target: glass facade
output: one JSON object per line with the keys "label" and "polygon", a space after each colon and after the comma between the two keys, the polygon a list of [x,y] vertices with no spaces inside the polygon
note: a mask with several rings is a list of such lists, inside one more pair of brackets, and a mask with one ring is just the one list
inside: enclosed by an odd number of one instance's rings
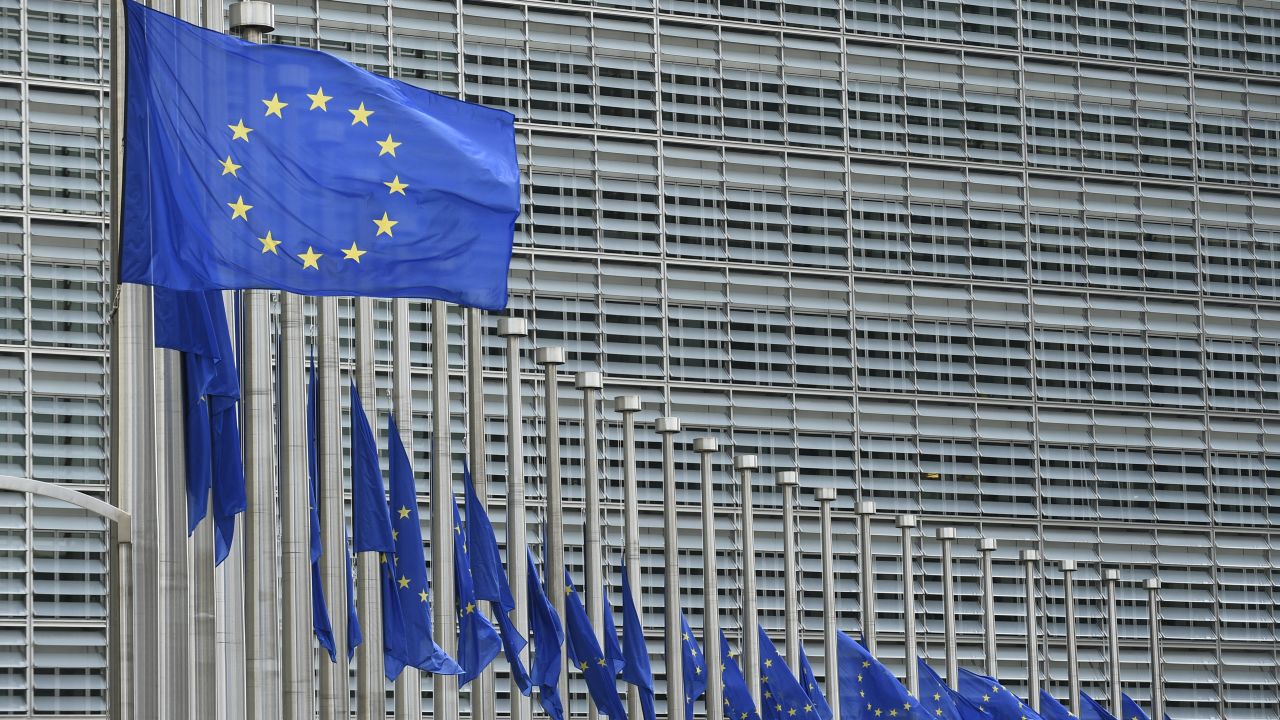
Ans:
{"label": "glass facade", "polygon": [[[981,649],[977,535],[1001,539],[996,565],[1001,679],[1017,690],[1026,676],[1020,550],[1036,546],[1050,559],[1077,558],[1085,689],[1101,697],[1105,675],[1100,568],[1121,570],[1123,676],[1130,694],[1147,698],[1145,576],[1161,576],[1168,713],[1177,720],[1274,718],[1280,699],[1280,509],[1280,322],[1280,8],[1274,2],[1048,0],[558,1],[281,0],[271,41],[323,49],[379,73],[515,113],[526,197],[512,272],[512,311],[530,319],[538,345],[565,345],[571,371],[603,369],[608,395],[639,393],[647,402],[639,433],[647,622],[661,673],[660,457],[653,417],[679,415],[684,609],[700,625],[702,563],[693,436],[711,434],[735,452],[759,454],[757,529],[764,623],[781,627],[781,522],[773,469],[799,469],[806,650],[820,665],[820,588],[815,486],[836,487],[840,625],[858,631],[858,574],[875,570],[885,659],[902,664],[901,570],[891,512],[921,515],[916,617],[925,654],[940,661],[942,620],[936,526],[959,526],[961,664],[978,668]],[[0,472],[66,483],[102,495],[106,484],[108,60],[108,0],[4,0],[0,19]],[[0,716],[101,716],[105,711],[105,538],[101,521],[58,505],[0,493]],[[728,453],[718,456],[723,623],[736,634],[741,590],[737,492]],[[1047,562],[1039,627],[1050,689],[1066,696],[1061,574]],[[581,411],[577,393],[564,385],[569,557],[580,574]],[[620,429],[608,411],[602,461],[609,564],[621,558]],[[489,464],[500,496],[505,457],[500,338],[487,337]],[[429,334],[425,306],[413,306],[419,466],[427,467]],[[540,387],[527,382],[525,429],[536,521],[542,465]],[[453,316],[455,445],[460,459],[465,431],[461,316]],[[853,502],[877,501],[875,561],[856,552]],[[381,307],[378,349],[389,364],[389,312]]]}

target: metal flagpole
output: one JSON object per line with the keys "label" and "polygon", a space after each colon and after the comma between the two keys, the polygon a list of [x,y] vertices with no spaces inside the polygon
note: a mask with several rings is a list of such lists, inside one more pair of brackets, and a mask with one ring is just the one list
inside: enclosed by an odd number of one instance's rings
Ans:
{"label": "metal flagpole", "polygon": [[[546,426],[545,453],[547,468],[546,512],[548,525],[546,543],[544,548],[545,564],[544,582],[558,616],[563,619],[565,606],[564,518],[563,509],[560,451],[559,404],[557,367],[565,362],[565,350],[560,347],[546,347],[537,349],[535,356],[537,363],[543,367],[545,388],[544,409]],[[566,708],[570,706],[568,691],[570,666],[567,652],[563,658],[559,689]]]}
{"label": "metal flagpole", "polygon": [[1080,704],[1080,683],[1078,663],[1078,652],[1076,618],[1074,595],[1074,574],[1078,568],[1077,561],[1070,559],[1060,561],[1063,577],[1066,631],[1068,680],[1072,714],[1079,717],[1081,711]]}
{"label": "metal flagpole", "polygon": [[838,622],[835,595],[834,549],[832,526],[832,504],[836,497],[835,488],[821,487],[814,491],[820,506],[824,628],[824,672],[826,684],[826,696],[834,718],[840,718],[840,702],[837,641]]}
{"label": "metal flagpole", "polygon": [[280,362],[281,400],[280,415],[282,434],[282,475],[279,491],[282,532],[281,536],[283,613],[281,627],[283,644],[282,683],[283,719],[310,720],[315,715],[314,694],[311,587],[310,578],[310,494],[308,482],[307,433],[303,297],[292,293],[281,293],[281,318],[282,342]]}
{"label": "metal flagpole", "polygon": [[[485,409],[483,339],[483,318],[479,309],[469,308],[465,310],[466,320],[466,372],[468,439],[467,447],[471,474],[476,496],[481,505],[487,509],[488,503],[488,480],[485,447]],[[470,695],[473,718],[479,720],[493,720],[496,716],[494,664],[490,663],[470,685]],[[486,603],[490,609],[490,618],[499,610],[491,603]]]}
{"label": "metal flagpole", "polygon": [[[628,583],[632,593],[636,594],[635,601],[640,608],[641,602],[638,498],[636,474],[635,413],[641,409],[641,399],[634,394],[615,397],[614,408],[623,415],[623,461],[622,465],[624,494],[624,553]],[[629,718],[640,718],[642,713],[639,690],[635,685],[627,683],[627,713]]]}
{"label": "metal flagpole", "polygon": [[667,716],[669,720],[679,717],[685,704],[682,665],[683,651],[678,559],[679,541],[675,471],[674,435],[680,431],[680,421],[677,417],[665,416],[656,419],[656,428],[662,440],[663,492],[663,536],[665,627],[665,651],[664,663],[666,679],[667,707]]}
{"label": "metal flagpole", "polygon": [[983,613],[985,673],[991,677],[998,677],[998,662],[997,655],[994,598],[993,555],[999,543],[993,538],[981,538],[979,542],[982,570],[982,603]]}
{"label": "metal flagpole", "polygon": [[[597,413],[596,400],[597,392],[603,388],[602,374],[598,372],[580,372],[575,375],[575,387],[583,392],[583,473],[584,495],[584,541],[585,599],[589,621],[599,642],[603,643],[602,615],[602,564],[599,486],[597,448]],[[598,714],[592,702],[588,711],[588,718],[594,719]]]}
{"label": "metal flagpole", "polygon": [[215,554],[212,518],[207,518],[196,527],[189,548],[189,574],[192,597],[191,663],[189,668],[190,700],[188,716],[196,719],[216,717],[218,704],[217,675],[218,658],[216,614],[219,606],[215,567]]}
{"label": "metal flagpole", "polygon": [[[380,597],[380,553],[362,552],[357,555],[357,604],[358,616],[363,632],[363,641],[356,653],[356,715],[359,720],[381,720],[385,715],[384,647],[382,633]],[[377,427],[376,410],[373,302],[372,298],[362,297],[356,299],[355,354],[356,383],[361,402],[372,426]]]}
{"label": "metal flagpole", "polygon": [[156,349],[157,373],[155,382],[158,392],[153,398],[157,426],[156,437],[167,439],[157,444],[157,476],[152,478],[159,533],[157,558],[159,587],[156,622],[161,629],[157,675],[153,679],[161,695],[160,704],[162,717],[187,712],[190,704],[189,664],[191,657],[190,599],[188,589],[185,477],[185,456],[183,442],[183,406],[182,357],[178,351]]}
{"label": "metal flagpole", "polygon": [[[457,641],[457,620],[455,612],[454,545],[453,510],[451,500],[453,491],[450,420],[448,322],[447,304],[437,299],[431,303],[432,363],[432,426],[433,438],[432,459],[431,546],[434,556],[432,562],[432,580],[436,601],[432,607],[436,643],[451,657],[456,657]],[[457,675],[433,675],[433,699],[434,717],[444,720],[456,720],[459,716],[459,688]]]}
{"label": "metal flagpole", "polygon": [[871,530],[871,522],[876,512],[875,502],[869,501],[859,501],[855,509],[860,519],[860,540],[859,551],[861,558],[860,586],[861,606],[861,618],[865,647],[872,656],[877,654],[876,626],[875,569],[875,561]]}
{"label": "metal flagpole", "polygon": [[[393,409],[401,441],[410,454],[410,464],[413,465],[412,371],[410,353],[409,305],[406,299],[400,298],[392,301],[392,383]],[[419,719],[422,715],[421,675],[417,667],[405,666],[395,683],[395,717]]]}
{"label": "metal flagpole", "polygon": [[755,706],[759,708],[760,696],[759,652],[754,533],[753,486],[752,474],[759,466],[757,455],[741,455],[734,458],[734,464],[740,475],[743,575],[742,579],[743,589],[743,665],[749,691]]}
{"label": "metal flagpole", "polygon": [[[244,619],[244,590],[243,539],[236,535],[221,565],[214,569],[214,666],[213,680],[216,684],[215,699],[212,705],[218,720],[240,720],[246,716],[246,693]],[[211,28],[221,22],[222,7],[217,5],[215,13],[211,3],[206,3],[205,24]],[[227,318],[236,318],[236,292],[223,292],[223,300]],[[214,561],[213,523],[209,522],[206,528],[209,540],[209,561],[211,569]],[[236,347],[240,341],[234,330],[231,334],[232,348]],[[235,521],[243,528],[243,519]]]}
{"label": "metal flagpole", "polygon": [[799,667],[799,594],[796,574],[798,561],[794,507],[794,489],[798,484],[797,473],[793,471],[781,471],[775,474],[775,482],[781,491],[783,500],[783,519],[784,615],[785,649],[786,661],[789,667],[794,669]]}
{"label": "metal flagpole", "polygon": [[1103,574],[1106,595],[1107,617],[1107,637],[1109,670],[1108,675],[1111,705],[1112,713],[1119,717],[1123,712],[1121,694],[1120,664],[1118,630],[1117,595],[1117,587],[1119,579],[1119,571],[1114,569],[1104,569]]}
{"label": "metal flagpole", "polygon": [[958,691],[959,684],[958,680],[957,635],[955,604],[954,573],[952,549],[957,533],[955,528],[944,527],[936,529],[936,537],[941,543],[942,553],[944,634],[946,666],[946,678],[950,688]]}
{"label": "metal flagpole", "polygon": [[318,347],[317,440],[319,455],[318,497],[321,526],[323,553],[321,558],[322,582],[336,646],[336,662],[320,659],[319,706],[321,720],[348,720],[351,708],[350,689],[350,668],[347,650],[348,623],[347,530],[342,435],[339,425],[342,387],[340,375],[339,308],[337,297],[320,297],[318,301]]}
{"label": "metal flagpole", "polygon": [[1025,567],[1025,579],[1026,605],[1025,609],[1028,677],[1028,700],[1033,710],[1040,712],[1040,680],[1038,646],[1036,634],[1037,618],[1036,611],[1036,566],[1040,559],[1039,552],[1033,548],[1021,551],[1020,557]]}
{"label": "metal flagpole", "polygon": [[919,693],[919,671],[917,663],[918,651],[916,639],[916,625],[914,583],[914,559],[912,539],[913,531],[917,525],[916,515],[907,514],[896,517],[896,526],[901,532],[902,569],[903,575],[903,610],[906,659],[906,673],[907,687],[912,695],[918,697]]}
{"label": "metal flagpole", "polygon": [[1151,672],[1151,719],[1156,720],[1162,720],[1164,716],[1164,698],[1162,664],[1162,657],[1160,645],[1160,604],[1159,592],[1161,585],[1159,578],[1152,577],[1145,580],[1144,586],[1148,592],[1150,662]]}
{"label": "metal flagpole", "polygon": [[703,654],[707,672],[707,682],[705,702],[707,720],[720,720],[723,716],[720,646],[717,551],[716,545],[715,504],[711,454],[718,451],[718,441],[711,437],[703,437],[694,439],[694,448],[700,457],[700,477],[701,493],[704,614],[703,623]]}
{"label": "metal flagpole", "polygon": [[[527,324],[523,318],[500,318],[498,328],[499,333],[506,341],[507,467],[506,508],[507,570],[509,583],[515,602],[514,619],[515,627],[524,635],[528,635],[528,617],[527,594],[524,590],[527,581],[526,524],[523,434],[524,430],[522,397],[520,340],[527,335]],[[522,695],[512,673],[510,688],[511,708],[511,720],[529,720],[531,713],[530,699]],[[522,658],[527,658],[527,651],[521,651]]]}

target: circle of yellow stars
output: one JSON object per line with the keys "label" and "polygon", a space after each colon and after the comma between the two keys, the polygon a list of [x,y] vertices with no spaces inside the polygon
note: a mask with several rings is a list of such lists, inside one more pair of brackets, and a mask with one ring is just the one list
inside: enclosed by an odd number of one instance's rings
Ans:
{"label": "circle of yellow stars", "polygon": [[[250,142],[250,134],[256,130],[246,125],[243,116],[227,126],[231,133],[231,150],[224,159],[218,161],[221,176],[241,177],[237,173],[245,167],[235,162],[235,141]],[[278,93],[273,93],[271,97],[260,100],[265,107],[263,118],[285,119],[284,112],[291,104],[281,99]],[[231,220],[249,221],[249,211],[255,207],[246,202],[244,196],[238,194],[234,202],[225,203],[231,209]],[[322,86],[313,93],[304,93],[310,102],[309,111],[328,112],[328,103],[335,98],[326,94]],[[360,125],[370,128],[369,119],[376,113],[361,101],[356,107],[346,109],[352,116],[351,126]],[[269,228],[262,237],[257,237],[262,254],[280,255],[280,247],[284,241],[275,237]],[[400,222],[392,219],[385,210],[380,218],[371,218],[376,228],[375,239],[384,235],[393,239],[393,228]],[[378,157],[389,156],[396,159],[396,151],[403,143],[395,140],[392,133],[388,133],[385,139],[374,141],[378,147]],[[303,270],[310,269],[319,270],[319,263],[324,254],[316,252],[310,243],[304,253],[294,253],[303,263]],[[357,241],[353,239],[350,248],[341,249],[343,259],[359,263],[368,250],[359,248]],[[393,178],[382,183],[388,188],[388,194],[406,196],[407,183],[402,182],[396,173]],[[407,580],[400,578],[401,587],[407,587]]]}

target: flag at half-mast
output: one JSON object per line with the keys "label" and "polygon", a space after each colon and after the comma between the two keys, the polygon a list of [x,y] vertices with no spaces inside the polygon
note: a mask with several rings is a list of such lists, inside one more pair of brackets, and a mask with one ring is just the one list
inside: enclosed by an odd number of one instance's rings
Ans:
{"label": "flag at half-mast", "polygon": [[121,281],[184,290],[267,288],[304,294],[432,298],[490,310],[505,308],[514,223],[520,208],[519,174],[511,114],[457,100],[368,72],[324,52],[280,45],[257,45],[191,25],[130,0],[125,0],[127,60]]}

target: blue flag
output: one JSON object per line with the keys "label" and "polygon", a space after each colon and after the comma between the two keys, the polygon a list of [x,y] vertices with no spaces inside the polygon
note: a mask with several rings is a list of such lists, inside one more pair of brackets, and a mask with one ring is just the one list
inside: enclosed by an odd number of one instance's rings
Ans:
{"label": "blue flag", "polygon": [[311,565],[313,628],[319,645],[326,650],[332,661],[336,661],[336,644],[324,594],[319,560],[322,556],[321,528],[318,507],[318,457],[317,434],[317,382],[315,365],[313,361],[308,368],[307,409],[307,447],[309,486],[310,555]]}
{"label": "blue flag", "polygon": [[126,2],[128,58],[121,280],[181,290],[268,288],[305,294],[432,298],[490,310],[505,308],[514,222],[520,210],[519,175],[511,114],[460,101],[366,72],[329,54],[296,47],[254,44],[185,23],[131,1]]}
{"label": "blue flag", "polygon": [[1149,716],[1142,709],[1131,697],[1122,692],[1122,720],[1150,720]]}
{"label": "blue flag", "polygon": [[817,717],[816,709],[802,686],[792,673],[763,628],[758,629],[760,652],[761,703],[762,714],[765,720],[787,720],[797,718],[812,720]]}
{"label": "blue flag", "polygon": [[640,702],[644,720],[655,720],[655,693],[653,676],[641,619],[636,601],[629,583],[627,567],[624,560],[622,575],[623,616],[623,666],[621,673],[623,681],[634,686],[639,690]]}
{"label": "blue flag", "polygon": [[918,659],[920,698],[921,706],[933,717],[943,720],[992,720],[992,716],[986,711],[957,692],[952,690],[923,659]]}
{"label": "blue flag", "polygon": [[1006,689],[996,679],[960,667],[959,676],[959,691],[962,696],[985,711],[995,720],[1042,720],[1041,716],[1015,695]]}
{"label": "blue flag", "polygon": [[464,686],[479,675],[496,657],[502,646],[501,638],[491,622],[481,613],[476,596],[472,576],[467,536],[463,531],[460,515],[456,501],[450,492],[449,500],[453,510],[454,534],[455,581],[459,629],[457,659],[463,670],[458,687]]}
{"label": "blue flag", "polygon": [[615,677],[621,672],[626,663],[621,646],[619,642],[619,637],[607,585],[603,586],[601,598],[602,610],[602,622],[603,646],[604,656],[608,661]]}
{"label": "blue flag", "polygon": [[738,664],[730,652],[730,647],[722,630],[720,634],[722,666],[721,676],[724,700],[724,712],[725,720],[760,720],[744,676]]}
{"label": "blue flag", "polygon": [[615,720],[626,720],[625,709],[618,695],[615,679],[616,675],[612,665],[605,656],[592,628],[585,608],[572,582],[569,572],[564,569],[566,593],[565,601],[567,648],[570,661],[575,665],[584,677],[590,696],[600,714]]}
{"label": "blue flag", "polygon": [[[396,660],[395,675],[389,659],[387,666],[387,676],[393,680],[405,665],[438,674],[460,674],[463,670],[434,640],[431,620],[430,587],[426,571],[420,516],[412,465],[393,416],[388,414],[390,506],[393,527],[392,535],[395,546],[395,583],[393,590],[399,604],[399,624],[395,650],[387,653]],[[384,625],[389,611],[384,608]]]}
{"label": "blue flag", "polygon": [[352,505],[353,543],[355,552],[370,552],[395,553],[395,548],[375,437],[362,405],[354,380],[350,384],[351,410]]}
{"label": "blue flag", "polygon": [[496,536],[486,511],[476,495],[468,464],[464,461],[465,514],[466,518],[465,534],[468,539],[472,574],[476,598],[492,602],[498,626],[503,651],[518,687],[524,695],[528,696],[533,685],[519,654],[528,644],[508,615],[515,605],[503,564]]}
{"label": "blue flag", "polygon": [[209,512],[211,494],[215,528],[215,565],[225,559],[234,538],[235,516],[246,509],[247,501],[237,413],[239,381],[226,313],[220,292],[179,292],[157,289],[154,297],[155,345],[180,351],[183,355],[184,443],[188,529],[190,533]]}
{"label": "blue flag", "polygon": [[883,720],[887,717],[893,720],[926,720],[936,716],[923,710],[898,679],[860,644],[844,633],[837,633],[841,720]]}
{"label": "blue flag", "polygon": [[824,695],[815,675],[809,660],[801,643],[799,660],[800,664],[800,681],[813,705],[819,720],[832,720],[833,712]]}
{"label": "blue flag", "polygon": [[1114,715],[1107,710],[1095,700],[1083,691],[1080,694],[1081,707],[1080,720],[1117,720]]}
{"label": "blue flag", "polygon": [[552,720],[564,720],[565,714],[558,687],[565,638],[560,619],[546,593],[538,572],[537,565],[530,549],[526,548],[528,573],[526,590],[529,610],[532,645],[531,682],[539,688],[538,697],[542,708]]}
{"label": "blue flag", "polygon": [[1040,690],[1040,714],[1044,720],[1078,720],[1062,703],[1055,698],[1046,690]]}
{"label": "blue flag", "polygon": [[692,719],[696,700],[704,694],[707,686],[707,670],[701,649],[688,622],[681,609],[682,637],[682,654],[685,702],[686,706],[686,718]]}
{"label": "blue flag", "polygon": [[363,642],[363,634],[356,607],[354,584],[354,574],[352,564],[353,546],[347,537],[347,546],[344,550],[346,557],[347,601],[347,652],[348,660],[353,658],[356,648]]}

